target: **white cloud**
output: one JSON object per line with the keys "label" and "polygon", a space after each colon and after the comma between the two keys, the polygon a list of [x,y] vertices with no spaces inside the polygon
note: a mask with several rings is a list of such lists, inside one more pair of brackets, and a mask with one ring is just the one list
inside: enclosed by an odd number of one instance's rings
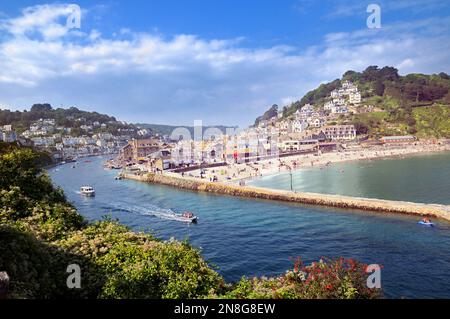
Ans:
{"label": "white cloud", "polygon": [[266,48],[245,48],[244,38],[206,40],[193,35],[179,35],[169,38],[153,33],[137,33],[125,28],[121,29],[110,39],[96,30],[64,30],[64,16],[67,12],[64,5],[43,5],[25,9],[20,17],[4,21],[1,28],[9,34],[0,44],[0,95],[3,101],[16,108],[26,107],[36,102],[50,102],[57,106],[63,104],[67,106],[75,105],[111,114],[128,121],[187,124],[198,118],[209,124],[249,124],[269,106],[276,103],[281,106],[294,100],[324,81],[333,80],[349,69],[360,70],[370,65],[394,65],[402,72],[437,72],[449,70],[449,19],[436,21],[432,19],[419,21],[414,26],[400,25],[385,26],[380,30],[365,29],[353,32],[341,32],[327,35],[319,45],[301,50],[286,45]]}

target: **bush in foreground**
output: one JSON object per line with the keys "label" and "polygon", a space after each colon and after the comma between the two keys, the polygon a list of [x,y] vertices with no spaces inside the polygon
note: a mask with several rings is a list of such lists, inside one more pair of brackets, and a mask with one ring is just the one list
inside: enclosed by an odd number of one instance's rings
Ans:
{"label": "bush in foreground", "polygon": [[358,262],[352,259],[341,259],[323,259],[308,266],[304,266],[298,258],[293,269],[287,271],[284,275],[272,278],[255,278],[251,279],[243,278],[227,293],[223,296],[224,298],[253,299],[358,299],[362,298],[366,299],[381,298],[381,291],[376,289],[369,289],[366,284],[367,275],[366,270],[367,265]]}

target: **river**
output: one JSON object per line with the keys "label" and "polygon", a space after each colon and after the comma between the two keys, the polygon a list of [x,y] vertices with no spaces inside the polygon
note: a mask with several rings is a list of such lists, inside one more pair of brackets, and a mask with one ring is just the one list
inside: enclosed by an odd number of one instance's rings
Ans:
{"label": "river", "polygon": [[[306,262],[316,261],[323,256],[353,258],[369,264],[375,263],[383,265],[382,284],[386,297],[425,298],[450,297],[450,223],[439,221],[436,228],[428,228],[417,225],[417,217],[353,211],[216,195],[196,193],[158,185],[151,185],[134,181],[113,179],[119,171],[103,170],[102,163],[106,158],[98,157],[89,162],[78,162],[73,169],[71,163],[53,168],[49,172],[55,184],[63,188],[68,198],[89,221],[100,220],[107,214],[135,230],[149,232],[163,239],[175,238],[181,240],[188,238],[191,244],[201,249],[204,257],[229,281],[237,281],[243,276],[277,275],[292,267],[291,259],[299,256]],[[305,185],[303,173],[317,177],[314,188],[308,190],[342,193],[349,195],[449,203],[449,188],[440,189],[450,179],[441,178],[443,172],[433,172],[437,162],[427,157],[399,160],[375,161],[368,163],[355,162],[336,165],[326,170],[308,170],[294,174],[294,185],[299,189]],[[199,223],[194,226],[163,218],[167,208],[177,211],[190,210],[199,216]],[[383,183],[392,184],[392,173],[397,178],[407,178],[408,182],[400,182],[410,191],[393,192],[392,186],[383,187]],[[82,185],[92,185],[97,193],[95,198],[85,198],[79,195],[78,190]],[[377,178],[379,185],[375,187],[373,180],[369,180],[370,187],[363,182],[367,175]],[[431,172],[438,182],[420,174]],[[333,187],[319,185],[325,180]],[[359,179],[350,186],[346,185],[355,178]],[[270,178],[285,178],[287,175],[278,175]],[[339,187],[339,182],[344,182],[346,187]],[[323,176],[332,173],[334,177]],[[277,186],[283,188],[283,181]]]}

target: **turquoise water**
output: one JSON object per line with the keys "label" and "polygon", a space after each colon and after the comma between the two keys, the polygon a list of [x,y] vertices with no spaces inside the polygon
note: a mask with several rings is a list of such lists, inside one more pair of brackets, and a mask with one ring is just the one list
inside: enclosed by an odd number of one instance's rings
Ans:
{"label": "turquoise water", "polygon": [[[450,153],[440,153],[431,155],[409,157],[402,159],[390,159],[340,163],[327,167],[302,169],[293,173],[293,190],[299,191],[323,193],[396,200],[403,200],[415,202],[429,203],[450,204]],[[249,183],[256,186],[290,190],[290,176],[287,172],[282,174],[263,177]]]}
{"label": "turquoise water", "polygon": [[[238,281],[241,276],[270,275],[280,274],[293,265],[290,258],[300,256],[307,262],[316,261],[323,256],[355,258],[364,262],[383,264],[382,284],[387,297],[427,298],[440,297],[450,297],[450,224],[440,222],[435,229],[417,226],[417,218],[405,216],[373,214],[363,212],[295,205],[278,202],[236,198],[209,194],[200,194],[157,185],[152,185],[131,181],[114,181],[117,171],[105,171],[101,165],[103,159],[97,158],[91,163],[78,163],[74,169],[68,164],[49,171],[56,185],[60,185],[82,214],[90,220],[97,220],[108,214],[134,229],[148,231],[166,239],[173,237],[181,240],[187,238],[195,246],[201,249],[206,259],[218,267],[218,271],[229,281]],[[157,216],[166,209],[193,210],[199,217],[199,225],[187,225]],[[77,193],[79,187],[86,184],[94,186],[97,192],[96,198],[84,198]]]}

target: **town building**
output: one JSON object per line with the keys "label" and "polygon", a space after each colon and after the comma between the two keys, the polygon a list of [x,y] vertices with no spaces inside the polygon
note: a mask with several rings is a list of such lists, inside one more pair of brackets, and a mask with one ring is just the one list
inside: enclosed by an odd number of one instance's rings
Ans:
{"label": "town building", "polygon": [[5,125],[1,128],[0,129],[0,141],[11,143],[17,141],[17,136],[11,125]]}
{"label": "town building", "polygon": [[308,118],[308,125],[311,127],[315,128],[319,128],[325,125],[326,123],[326,121],[324,117],[321,117],[318,116],[314,117]]}
{"label": "town building", "polygon": [[361,95],[358,91],[357,93],[351,93],[349,96],[349,102],[352,104],[357,104],[361,103]]}
{"label": "town building", "polygon": [[130,141],[129,140],[128,144],[123,147],[120,151],[120,156],[123,160],[132,161],[138,161],[147,160],[147,156],[161,149],[161,146],[159,141],[155,139],[134,139]]}
{"label": "town building", "polygon": [[356,138],[356,130],[354,126],[355,125],[334,125],[332,126],[327,126],[323,128],[323,131],[325,135],[328,140],[352,140]]}
{"label": "town building", "polygon": [[408,136],[386,136],[381,138],[380,141],[385,144],[396,144],[413,143],[417,141],[416,137],[411,135],[406,135]]}

